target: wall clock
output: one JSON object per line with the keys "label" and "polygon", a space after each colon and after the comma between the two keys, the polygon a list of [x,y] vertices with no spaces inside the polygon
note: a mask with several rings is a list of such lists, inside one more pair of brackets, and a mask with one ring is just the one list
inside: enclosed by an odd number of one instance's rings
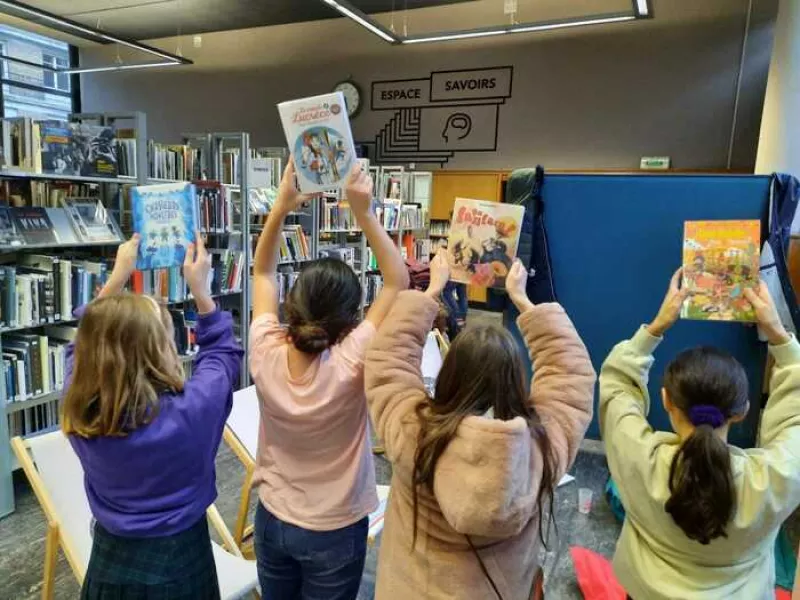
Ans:
{"label": "wall clock", "polygon": [[362,105],[361,91],[359,87],[355,82],[349,80],[341,82],[334,87],[334,92],[342,92],[345,99],[347,111],[350,118],[357,116],[361,109]]}

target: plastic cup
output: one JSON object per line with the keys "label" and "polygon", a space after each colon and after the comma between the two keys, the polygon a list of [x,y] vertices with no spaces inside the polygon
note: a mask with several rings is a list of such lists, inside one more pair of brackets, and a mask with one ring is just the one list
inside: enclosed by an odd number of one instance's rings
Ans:
{"label": "plastic cup", "polygon": [[586,488],[580,488],[578,491],[578,508],[580,513],[587,515],[591,512],[591,508],[593,495],[593,490]]}

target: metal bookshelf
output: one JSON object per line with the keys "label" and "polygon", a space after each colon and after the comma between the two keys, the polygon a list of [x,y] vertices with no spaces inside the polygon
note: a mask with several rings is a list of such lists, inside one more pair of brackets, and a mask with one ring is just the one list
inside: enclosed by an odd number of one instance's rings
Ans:
{"label": "metal bookshelf", "polygon": [[[143,112],[130,113],[76,114],[71,116],[72,121],[88,121],[110,126],[118,126],[122,123],[130,124],[135,133],[137,177],[93,177],[31,173],[14,170],[0,170],[0,178],[19,178],[31,180],[51,180],[100,184],[100,196],[109,211],[122,227],[123,220],[122,194],[114,194],[120,185],[142,185],[158,183],[172,183],[176,180],[149,178],[149,168],[146,118]],[[15,466],[12,462],[9,440],[9,418],[20,412],[56,401],[61,397],[62,389],[8,403],[5,394],[5,385],[0,385],[0,518],[14,511],[12,470]],[[236,147],[242,157],[249,157],[249,135],[245,133],[214,133],[202,135],[199,141],[205,145],[206,156],[214,158],[213,163],[203,170],[214,178],[221,175],[221,153],[224,148]],[[0,246],[0,254],[20,253],[47,250],[54,253],[63,250],[112,248],[121,242],[89,243],[68,241],[64,243],[9,246]],[[246,351],[249,320],[249,277],[244,273],[241,290],[226,292],[214,296],[222,301],[235,297],[239,298],[238,310],[241,318],[240,340]],[[245,266],[250,263],[249,236],[249,216],[247,194],[241,193],[240,226],[223,235],[241,236],[241,249]],[[50,325],[73,325],[78,321],[66,318],[48,323],[41,323],[0,329],[0,353],[4,334],[27,331]],[[240,160],[239,176],[242,190],[248,190],[248,160]],[[246,355],[243,360],[242,385],[248,382]],[[190,354],[181,358],[188,367],[195,355]],[[167,304],[180,305],[191,301],[190,297]],[[112,205],[111,199],[117,197],[117,206]],[[45,430],[34,432],[28,435],[39,435]],[[194,138],[191,143],[197,143],[198,139]]]}

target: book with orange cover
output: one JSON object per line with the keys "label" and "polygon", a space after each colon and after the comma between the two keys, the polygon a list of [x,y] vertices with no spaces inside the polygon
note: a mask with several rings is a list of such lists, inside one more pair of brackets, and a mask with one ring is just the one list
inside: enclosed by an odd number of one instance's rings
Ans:
{"label": "book with orange cover", "polygon": [[448,255],[451,268],[451,280],[481,287],[505,288],[505,278],[516,256],[525,206],[470,199],[456,198],[448,240]]}
{"label": "book with orange cover", "polygon": [[687,221],[685,225],[683,255],[683,281],[690,294],[682,308],[681,316],[686,319],[755,322],[755,315],[751,305],[744,296],[744,290],[749,287],[756,287],[758,283],[761,224],[758,220],[737,221]]}

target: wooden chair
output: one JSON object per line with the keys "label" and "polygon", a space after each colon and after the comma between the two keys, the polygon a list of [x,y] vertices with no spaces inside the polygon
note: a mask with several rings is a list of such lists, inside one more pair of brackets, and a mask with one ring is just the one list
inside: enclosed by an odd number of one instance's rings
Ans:
{"label": "wooden chair", "polygon": [[[234,393],[233,407],[223,434],[224,440],[244,466],[245,472],[241,493],[238,513],[232,536],[240,549],[245,540],[251,536],[253,528],[247,523],[250,504],[250,495],[257,451],[260,419],[258,399],[254,385]],[[383,520],[390,487],[378,485],[377,491],[380,502],[379,508],[370,515],[369,543],[373,544],[383,528]]]}
{"label": "wooden chair", "polygon": [[[78,583],[82,585],[88,566],[92,548],[91,527],[92,517],[85,491],[83,469],[66,436],[59,431],[24,439],[16,437],[11,440],[11,445],[45,514],[47,525],[42,596],[43,600],[53,599],[58,548],[62,549]],[[240,598],[251,592],[258,599],[258,582],[255,562],[245,560],[215,506],[211,505],[207,511],[208,520],[223,542],[224,548],[213,542],[213,553],[216,564],[221,596],[224,600]]]}

